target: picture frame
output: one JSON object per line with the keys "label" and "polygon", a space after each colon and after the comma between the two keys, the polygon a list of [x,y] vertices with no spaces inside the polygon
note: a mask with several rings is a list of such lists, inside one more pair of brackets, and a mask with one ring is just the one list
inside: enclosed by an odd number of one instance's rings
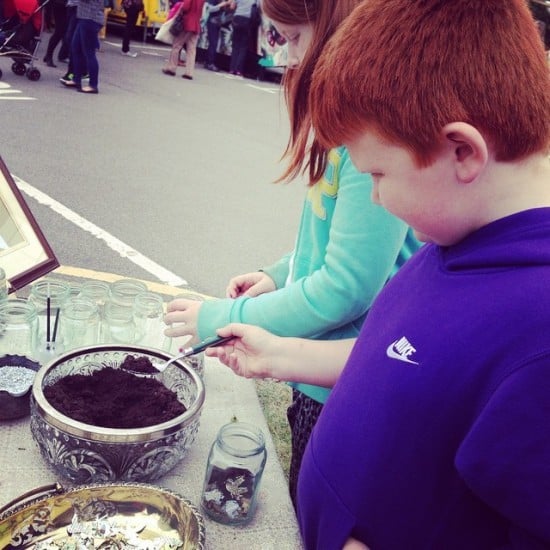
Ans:
{"label": "picture frame", "polygon": [[0,156],[0,266],[5,270],[8,283],[8,292],[10,293],[22,288],[37,279],[52,271],[60,265],[55,255],[21,193],[2,158]]}

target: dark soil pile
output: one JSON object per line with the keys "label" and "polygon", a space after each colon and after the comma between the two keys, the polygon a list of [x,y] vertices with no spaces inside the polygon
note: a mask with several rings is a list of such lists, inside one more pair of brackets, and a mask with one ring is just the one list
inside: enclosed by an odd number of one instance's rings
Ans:
{"label": "dark soil pile", "polygon": [[120,367],[131,372],[146,374],[155,374],[159,372],[157,368],[153,366],[151,362],[148,358],[144,356],[140,356],[136,357],[131,355],[128,355],[121,364]]}
{"label": "dark soil pile", "polygon": [[150,426],[170,420],[186,411],[185,406],[178,401],[176,394],[167,388],[160,382],[152,378],[143,378],[119,369],[105,368],[90,375],[73,375],[67,376],[44,388],[44,395],[51,405],[63,414],[75,420],[91,425],[109,428],[137,428]]}

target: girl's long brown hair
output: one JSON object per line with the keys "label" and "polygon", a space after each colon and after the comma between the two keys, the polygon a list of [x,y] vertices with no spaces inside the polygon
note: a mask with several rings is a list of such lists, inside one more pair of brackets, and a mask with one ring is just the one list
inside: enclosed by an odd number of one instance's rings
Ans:
{"label": "girl's long brown hair", "polygon": [[308,171],[310,185],[315,184],[322,176],[326,168],[327,158],[327,150],[321,146],[311,133],[311,123],[309,103],[309,92],[313,71],[324,46],[342,22],[361,0],[262,0],[262,10],[268,18],[286,25],[313,24],[313,38],[304,58],[297,68],[286,70],[283,80],[284,91],[290,120],[290,135],[283,157],[288,159],[288,167],[277,181],[289,181]]}

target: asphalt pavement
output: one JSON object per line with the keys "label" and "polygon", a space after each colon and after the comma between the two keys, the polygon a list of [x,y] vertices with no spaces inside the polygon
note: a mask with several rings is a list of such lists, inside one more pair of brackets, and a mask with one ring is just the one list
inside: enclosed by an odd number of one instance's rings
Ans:
{"label": "asphalt pavement", "polygon": [[288,122],[278,83],[234,78],[226,73],[211,73],[198,64],[193,82],[160,73],[170,48],[157,43],[132,42],[132,49],[138,53],[137,58],[122,57],[120,35],[109,32],[98,55],[100,66],[100,94],[92,96],[66,89],[58,82],[66,67],[48,68],[41,59],[49,35],[44,35],[36,64],[42,74],[37,83],[11,73],[9,59],[0,58],[0,109],[4,136],[0,154],[17,181],[33,213],[63,266],[138,278],[214,296],[222,296],[229,277],[253,270],[274,261],[293,246],[305,189],[301,181],[288,185],[272,183],[282,170],[279,160],[288,136]]}

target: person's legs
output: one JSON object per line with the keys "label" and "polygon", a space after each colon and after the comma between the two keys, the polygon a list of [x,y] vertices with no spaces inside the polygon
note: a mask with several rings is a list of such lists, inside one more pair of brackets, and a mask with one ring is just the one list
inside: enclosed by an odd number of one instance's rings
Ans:
{"label": "person's legs", "polygon": [[76,25],[71,45],[70,64],[73,74],[73,79],[75,86],[80,87],[85,63],[85,58],[83,50],[83,45],[82,30],[84,20],[77,19]]}
{"label": "person's legs", "polygon": [[169,57],[165,66],[164,67],[163,72],[175,73],[178,65],[181,50],[185,43],[185,40],[188,34],[190,33],[183,31],[175,37],[172,46]]}
{"label": "person's legs", "polygon": [[199,34],[188,32],[185,43],[186,47],[186,62],[185,69],[183,77],[186,78],[191,79],[193,78],[196,55],[197,44],[199,38]]}
{"label": "person's legs", "polygon": [[207,68],[215,68],[215,62],[218,42],[219,38],[220,28],[218,25],[208,22],[207,25],[208,49],[207,52]]}
{"label": "person's legs", "polygon": [[129,52],[130,48],[130,41],[135,28],[140,11],[138,7],[133,6],[130,8],[126,9],[126,22],[123,35],[122,48],[122,52],[125,53]]}
{"label": "person's legs", "polygon": [[59,60],[68,59],[70,56],[70,52],[77,21],[76,14],[76,6],[70,6],[66,8],[66,13],[67,21],[65,33],[61,47],[58,53]]}
{"label": "person's legs", "polygon": [[53,63],[53,52],[58,44],[64,36],[67,25],[67,9],[63,4],[53,3],[52,7],[55,29],[49,40],[46,53],[43,60],[50,66],[55,67]]}
{"label": "person's legs", "polygon": [[77,67],[75,58],[75,83],[80,87],[84,67],[87,67],[89,75],[89,86],[97,91],[98,85],[99,64],[96,56],[96,52],[98,45],[98,33],[101,28],[100,24],[90,20],[79,20],[79,24],[77,28],[77,33],[79,33],[80,51],[79,67]]}
{"label": "person's legs", "polygon": [[244,70],[244,66],[248,49],[250,29],[250,22],[249,18],[239,16],[235,16],[233,20],[232,50],[230,71],[238,74],[242,74]]}
{"label": "person's legs", "polygon": [[296,498],[297,494],[298,477],[301,464],[304,453],[312,431],[321,412],[323,405],[307,396],[299,391],[293,389],[293,401],[287,411],[287,416],[291,431],[292,447],[291,460],[289,472],[289,490],[291,499],[295,508],[297,502]]}

